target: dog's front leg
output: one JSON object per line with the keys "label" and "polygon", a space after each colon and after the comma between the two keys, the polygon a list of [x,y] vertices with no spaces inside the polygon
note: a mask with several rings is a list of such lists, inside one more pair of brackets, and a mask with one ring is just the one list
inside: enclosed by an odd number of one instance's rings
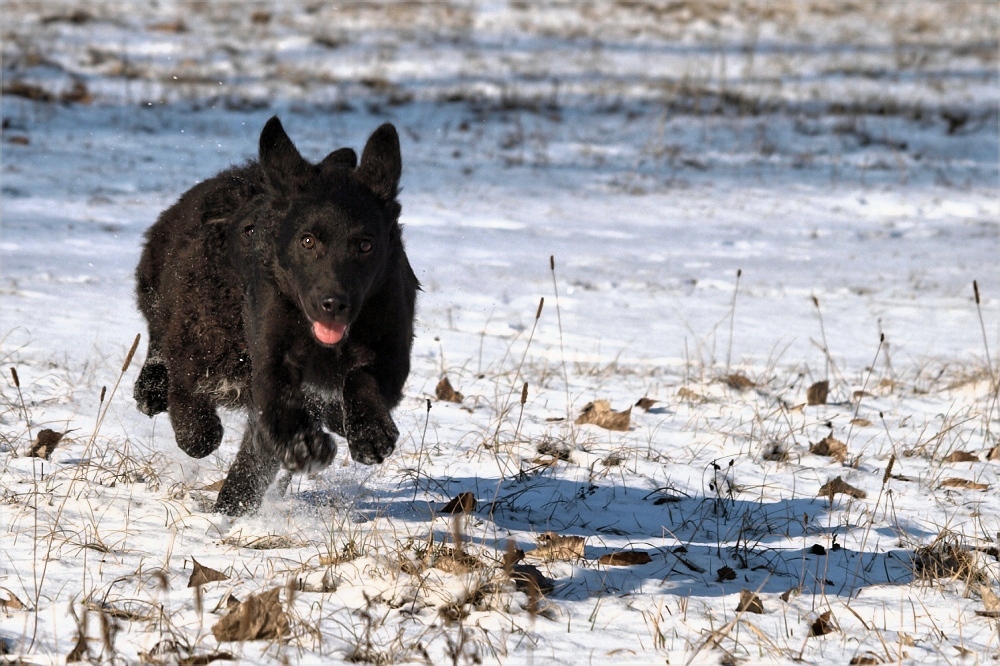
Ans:
{"label": "dog's front leg", "polygon": [[239,451],[218,496],[215,511],[231,516],[243,515],[255,511],[260,505],[265,492],[277,473],[280,463],[278,457],[266,447],[262,445],[258,425],[252,413],[247,424]]}
{"label": "dog's front leg", "polygon": [[394,450],[399,433],[375,379],[368,373],[361,369],[348,374],[345,383],[343,395],[344,434],[347,438],[352,457],[359,463],[370,465],[383,462]]}
{"label": "dog's front leg", "polygon": [[294,472],[313,472],[330,465],[336,453],[336,443],[332,435],[325,431],[316,416],[307,409],[299,380],[291,367],[281,363],[254,369],[254,407],[259,424],[261,444],[268,451],[287,469]]}

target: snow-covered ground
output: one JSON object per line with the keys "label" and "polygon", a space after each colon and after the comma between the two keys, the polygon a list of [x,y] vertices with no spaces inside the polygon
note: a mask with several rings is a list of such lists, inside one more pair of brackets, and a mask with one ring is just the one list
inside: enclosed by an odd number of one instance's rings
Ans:
{"label": "snow-covered ground", "polygon": [[[0,644],[4,661],[60,664],[69,655],[100,661],[206,664],[212,658],[320,663],[991,663],[1000,658],[1000,411],[1000,268],[999,10],[993,3],[681,2],[172,3],[26,2],[3,3],[2,194],[0,201],[0,517]],[[378,469],[343,462],[269,497],[259,515],[232,520],[210,513],[214,491],[239,443],[241,416],[229,413],[223,448],[205,461],[188,460],[174,445],[168,418],[147,419],[135,409],[130,393],[145,349],[121,372],[134,336],[146,330],[134,304],[132,275],[146,227],[190,185],[254,154],[259,130],[274,113],[307,157],[362,143],[380,122],[396,123],[404,146],[404,242],[422,285],[412,373],[396,418],[403,436],[396,454]],[[279,587],[261,640],[218,640],[213,631],[230,604]],[[524,559],[546,577],[541,597],[502,561],[512,547],[529,551],[549,532],[583,538],[582,550]],[[573,423],[589,402],[607,400],[620,411],[644,397],[657,401],[648,410],[633,406],[627,432]],[[67,433],[48,460],[26,455],[42,428]],[[463,491],[475,495],[478,509],[455,519],[439,510]],[[229,578],[189,589],[194,559]],[[639,550],[649,562],[618,567],[599,558],[621,550]],[[464,397],[460,404],[439,399],[435,387],[444,376]],[[807,388],[828,379],[827,404],[807,405]],[[812,450],[827,435],[847,446],[838,457]],[[819,490],[838,476],[864,497]],[[742,590],[761,603],[740,605]]]}

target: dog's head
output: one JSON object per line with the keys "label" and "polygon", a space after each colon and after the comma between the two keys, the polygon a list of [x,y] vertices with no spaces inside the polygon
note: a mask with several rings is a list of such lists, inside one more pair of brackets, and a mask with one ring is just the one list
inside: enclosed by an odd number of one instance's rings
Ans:
{"label": "dog's head", "polygon": [[347,147],[333,152],[317,165],[306,161],[299,153],[275,116],[265,126],[260,137],[260,161],[268,193],[264,213],[266,229],[253,229],[257,243],[269,249],[280,290],[299,307],[309,323],[311,335],[322,346],[337,346],[347,335],[368,297],[378,290],[400,249],[399,205],[396,199],[401,171],[401,160],[398,136],[392,124],[382,125],[371,135],[358,162],[355,152]]}

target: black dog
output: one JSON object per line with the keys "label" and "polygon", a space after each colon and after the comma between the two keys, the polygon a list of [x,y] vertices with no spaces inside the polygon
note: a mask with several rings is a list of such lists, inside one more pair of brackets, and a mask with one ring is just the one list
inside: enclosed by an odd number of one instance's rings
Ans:
{"label": "black dog", "polygon": [[151,226],[137,272],[137,302],[149,325],[149,350],[134,391],[138,408],[149,416],[168,410],[178,446],[193,457],[204,457],[219,447],[223,431],[216,407],[244,407],[249,417],[241,447],[217,500],[216,510],[234,516],[255,510],[281,465],[293,471],[314,471],[331,463],[337,448],[329,430],[346,438],[353,458],[364,464],[381,463],[393,450],[399,433],[389,413],[398,403],[408,372],[417,281],[403,249],[397,196],[401,167],[398,135],[389,123],[373,132],[359,162],[353,150],[342,147],[315,165],[302,158],[275,116],[260,134],[259,159],[225,171],[191,188]]}

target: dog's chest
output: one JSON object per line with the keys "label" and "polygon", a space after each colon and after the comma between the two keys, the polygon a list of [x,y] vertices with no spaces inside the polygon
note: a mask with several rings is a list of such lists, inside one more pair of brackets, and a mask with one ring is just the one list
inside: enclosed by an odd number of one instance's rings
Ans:
{"label": "dog's chest", "polygon": [[306,382],[302,384],[302,392],[307,402],[319,405],[343,404],[343,389],[342,385],[336,386]]}

